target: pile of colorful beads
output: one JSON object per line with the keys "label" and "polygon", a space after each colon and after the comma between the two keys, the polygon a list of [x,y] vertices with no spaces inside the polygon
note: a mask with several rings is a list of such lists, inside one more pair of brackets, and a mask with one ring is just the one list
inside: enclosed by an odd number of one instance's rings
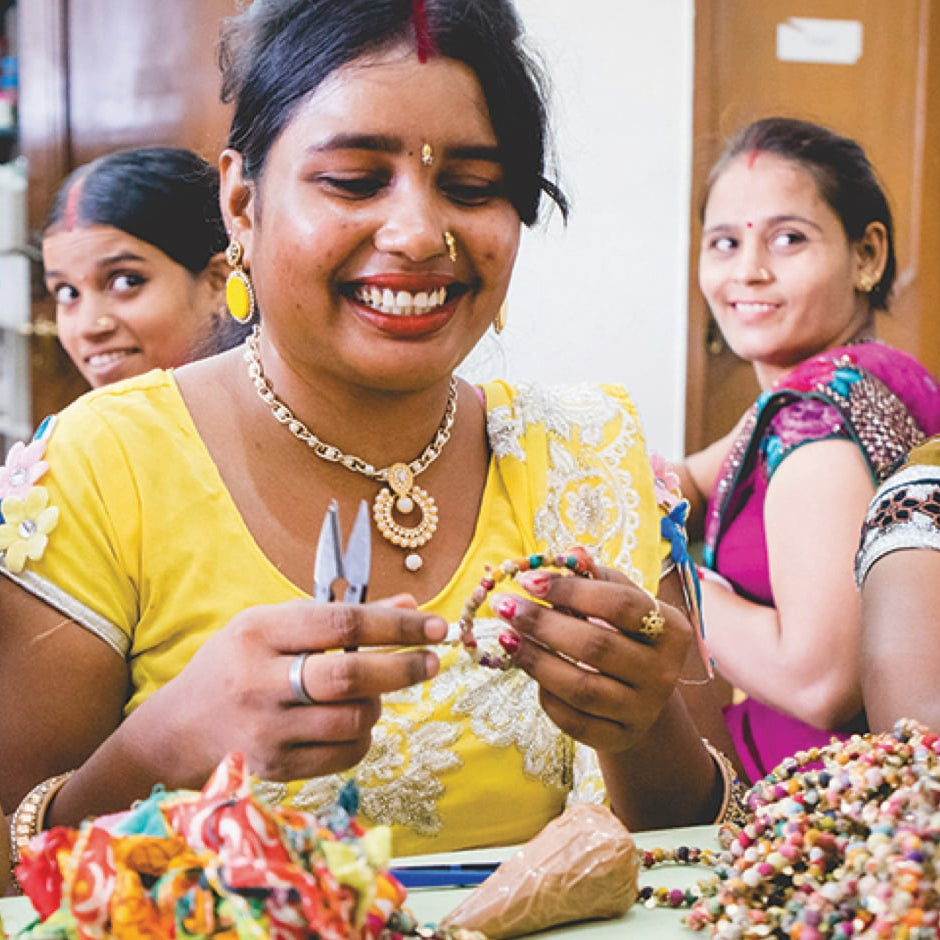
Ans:
{"label": "pile of colorful beads", "polygon": [[553,568],[583,577],[591,577],[595,569],[593,562],[586,550],[576,546],[569,553],[557,555],[534,554],[518,559],[508,559],[495,568],[488,564],[484,566],[484,574],[479,585],[465,602],[459,622],[460,642],[476,663],[491,668],[503,670],[509,669],[513,663],[513,657],[519,646],[518,636],[507,630],[498,635],[499,649],[484,650],[479,645],[473,631],[473,623],[478,611],[498,584],[506,579],[512,579],[522,572],[544,568]]}
{"label": "pile of colorful beads", "polygon": [[940,738],[912,722],[902,720],[891,733],[854,736],[847,741],[795,754],[752,788],[748,798],[753,817],[740,829],[722,830],[722,841],[730,856],[715,864],[716,877],[699,885],[701,897],[693,902],[685,923],[695,930],[710,930],[710,937],[737,940],[748,938],[789,937],[810,940],[853,938],[897,938],[901,940],[940,938]]}

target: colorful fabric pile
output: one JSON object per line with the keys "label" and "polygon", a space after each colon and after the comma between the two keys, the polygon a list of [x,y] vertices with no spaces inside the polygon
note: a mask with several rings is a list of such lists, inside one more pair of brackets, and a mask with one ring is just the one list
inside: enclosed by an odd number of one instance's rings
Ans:
{"label": "colorful fabric pile", "polygon": [[414,933],[415,921],[401,908],[407,892],[387,870],[391,847],[389,829],[380,826],[367,831],[355,821],[358,793],[351,782],[335,806],[318,816],[263,802],[253,791],[243,757],[233,753],[222,762],[201,792],[155,789],[151,797],[125,812],[88,821],[77,830],[60,827],[40,833],[24,851],[15,873],[41,918],[20,936],[31,940],[121,938],[221,937],[242,940],[273,938],[280,940],[376,940]]}

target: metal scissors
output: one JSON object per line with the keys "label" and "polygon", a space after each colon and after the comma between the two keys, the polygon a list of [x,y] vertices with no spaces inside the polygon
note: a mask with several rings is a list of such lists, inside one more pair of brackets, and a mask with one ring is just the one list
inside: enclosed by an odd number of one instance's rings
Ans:
{"label": "metal scissors", "polygon": [[333,498],[325,515],[320,534],[315,558],[313,598],[318,602],[327,603],[337,600],[333,587],[334,582],[341,579],[347,584],[343,599],[346,604],[359,604],[365,602],[371,559],[371,536],[368,504],[365,500],[361,501],[345,552],[342,548],[342,534],[339,519],[339,505]]}

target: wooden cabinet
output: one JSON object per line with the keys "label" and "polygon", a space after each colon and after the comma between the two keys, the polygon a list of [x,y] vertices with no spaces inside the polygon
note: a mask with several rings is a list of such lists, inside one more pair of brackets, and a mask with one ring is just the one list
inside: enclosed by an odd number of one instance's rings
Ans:
{"label": "wooden cabinet", "polygon": [[[221,19],[236,12],[236,0],[39,0],[27,0],[18,4],[17,28],[20,71],[20,151],[28,160],[29,190],[28,218],[31,231],[37,239],[58,184],[73,168],[113,149],[153,144],[186,146],[214,162],[227,136],[228,109],[219,102],[217,42]],[[30,365],[34,422],[62,407],[87,388],[53,335],[41,327],[32,335]],[[54,305],[45,295],[37,265],[33,294],[33,324],[54,319]]]}
{"label": "wooden cabinet", "polygon": [[[722,345],[697,286],[700,215],[708,171],[728,137],[751,120],[776,113],[822,123],[861,142],[880,173],[895,217],[899,271],[889,315],[879,315],[878,334],[886,341],[909,352],[940,376],[940,211],[940,4],[926,0],[795,0],[757,3],[752,0],[696,0],[692,214],[686,442],[690,453],[727,432],[758,392],[750,364],[743,363]],[[786,61],[778,55],[777,36],[781,27],[791,30],[817,61]],[[840,36],[847,37],[859,26],[861,31],[861,55],[853,62],[819,61],[841,57]],[[828,21],[815,26],[806,19]]]}

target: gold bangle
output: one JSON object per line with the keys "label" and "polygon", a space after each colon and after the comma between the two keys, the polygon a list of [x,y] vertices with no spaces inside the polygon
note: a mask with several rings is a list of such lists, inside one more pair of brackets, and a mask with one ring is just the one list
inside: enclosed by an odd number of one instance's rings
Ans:
{"label": "gold bangle", "polygon": [[12,816],[10,825],[11,841],[11,868],[17,864],[22,850],[28,845],[31,839],[43,830],[47,810],[51,802],[75,771],[68,771],[45,780],[32,789],[21,802]]}
{"label": "gold bangle", "polygon": [[718,825],[730,824],[736,826],[743,826],[748,820],[747,793],[747,788],[739,778],[729,758],[706,739],[702,737],[702,742],[721,772],[724,792],[721,806],[713,824]]}

